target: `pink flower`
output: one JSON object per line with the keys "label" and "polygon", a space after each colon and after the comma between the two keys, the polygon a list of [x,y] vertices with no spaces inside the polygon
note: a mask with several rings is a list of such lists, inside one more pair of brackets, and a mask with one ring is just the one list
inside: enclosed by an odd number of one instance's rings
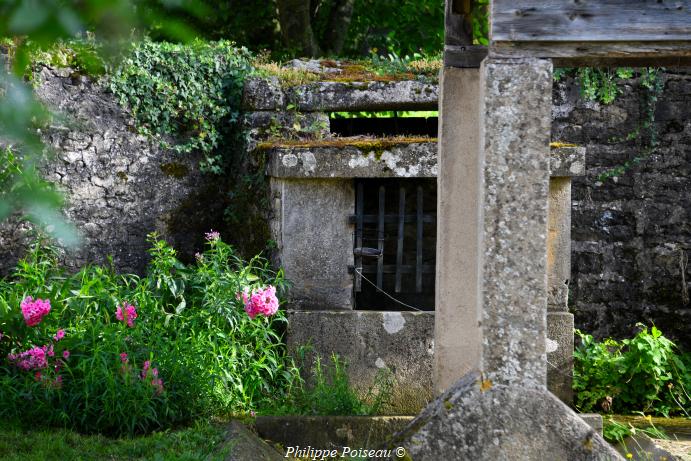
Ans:
{"label": "pink flower", "polygon": [[65,331],[63,329],[59,329],[54,337],[52,338],[57,342],[64,338],[65,335]]}
{"label": "pink flower", "polygon": [[43,351],[47,353],[48,356],[53,357],[54,355],[54,351],[52,343],[49,347],[45,345],[42,347]]}
{"label": "pink flower", "polygon": [[203,255],[198,252],[196,252],[194,256],[197,261],[200,262],[203,260]]}
{"label": "pink flower", "polygon": [[116,316],[117,320],[122,321],[127,323],[128,327],[133,328],[134,326],[134,321],[138,316],[137,312],[135,307],[126,302],[122,303],[124,304],[118,306],[116,310]]}
{"label": "pink flower", "polygon": [[219,239],[220,239],[220,233],[212,230],[208,231],[210,232],[205,233],[205,239],[208,241],[215,241]]}
{"label": "pink flower", "polygon": [[250,318],[254,319],[257,315],[261,314],[268,317],[275,314],[278,310],[279,302],[276,296],[276,288],[270,285],[268,287],[255,289],[249,294],[245,291],[242,292],[242,299],[245,304],[244,309]]}
{"label": "pink flower", "polygon": [[0,340],[2,340],[4,336],[3,332],[0,331]]}
{"label": "pink flower", "polygon": [[43,369],[48,366],[46,355],[47,348],[45,347],[34,347],[19,354],[11,354],[7,356],[10,361],[16,362],[16,366],[21,369],[26,371]]}
{"label": "pink flower", "polygon": [[26,323],[28,326],[32,327],[39,324],[45,316],[49,313],[51,308],[49,300],[38,299],[34,300],[31,296],[27,296],[21,303],[21,310]]}
{"label": "pink flower", "polygon": [[64,350],[62,356],[63,354],[63,357],[66,361],[70,356],[70,351],[68,350]]}
{"label": "pink flower", "polygon": [[164,392],[164,388],[162,379],[158,378],[152,380],[151,384],[155,389],[155,391],[156,395],[160,395]]}
{"label": "pink flower", "polygon": [[124,352],[120,354],[120,357],[121,363],[125,364],[128,363],[128,357],[127,353]]}
{"label": "pink flower", "polygon": [[142,373],[141,371],[140,377],[141,379],[145,379],[148,375],[151,364],[152,363],[148,360],[143,363]]}

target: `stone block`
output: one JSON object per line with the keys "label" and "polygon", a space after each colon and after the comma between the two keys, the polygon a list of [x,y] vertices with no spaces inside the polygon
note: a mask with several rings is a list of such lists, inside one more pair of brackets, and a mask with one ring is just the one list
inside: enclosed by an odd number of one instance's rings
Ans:
{"label": "stone block", "polygon": [[351,144],[347,144],[347,139],[338,140],[339,145],[328,146],[329,142],[314,141],[313,146],[285,147],[272,148],[269,152],[268,175],[273,177],[294,178],[344,178],[437,177],[437,141],[408,143],[404,142],[388,145],[375,140],[371,142],[355,141]]}
{"label": "stone block", "polygon": [[580,413],[579,415],[583,421],[584,421],[598,433],[598,434],[602,434],[603,428],[603,420],[602,415],[595,413]]}
{"label": "stone block", "polygon": [[384,82],[375,81],[363,82],[319,82],[287,88],[285,91],[287,104],[292,104],[298,111],[370,111],[393,110],[436,110],[438,101],[438,84],[409,80]]}
{"label": "stone block", "polygon": [[279,461],[285,458],[281,454],[241,423],[238,421],[234,420],[229,423],[226,439],[223,443],[222,447],[227,448],[230,453],[225,459],[225,461]]}
{"label": "stone block", "polygon": [[[361,394],[366,394],[383,368],[388,368],[393,374],[395,381],[390,407],[384,409],[388,414],[414,415],[433,398],[432,379],[432,358],[434,351],[434,314],[418,312],[332,311],[288,311],[287,343],[289,351],[295,356],[299,346],[310,345],[313,354],[317,354],[324,364],[328,363],[332,354],[337,354],[348,362],[348,375],[352,386]],[[314,355],[307,358],[303,371],[307,379],[310,375],[310,369]]]}
{"label": "stone block", "polygon": [[551,149],[550,162],[550,176],[555,177],[567,177],[584,176],[586,167],[585,157],[586,157],[586,147],[556,147]]}
{"label": "stone block", "polygon": [[571,404],[573,400],[573,393],[572,386],[573,377],[574,321],[573,314],[566,312],[547,312],[547,381],[548,389],[567,404]]}
{"label": "stone block", "polygon": [[242,104],[242,109],[250,111],[273,111],[285,108],[285,97],[278,78],[276,77],[250,77],[245,80],[243,91]]}
{"label": "stone block", "polygon": [[568,297],[570,280],[571,260],[571,178],[565,177],[551,177],[549,184],[547,258],[548,286],[548,308],[551,310],[564,311],[568,310]]}
{"label": "stone block", "polygon": [[272,179],[272,188],[277,199],[273,201],[273,221],[270,226],[277,245],[277,263],[283,267],[286,278],[292,282],[289,294],[290,306],[300,309],[353,309],[352,294],[353,277],[348,272],[348,265],[353,265],[353,228],[348,222],[348,216],[354,212],[354,194],[352,180],[338,180]]}
{"label": "stone block", "polygon": [[565,460],[574,461],[597,460],[624,460],[598,433],[551,393],[542,388],[500,385],[483,378],[479,373],[471,373],[465,376],[434,401],[401,432],[395,435],[387,446],[391,448],[402,446],[406,448],[408,458],[418,461],[459,460]]}

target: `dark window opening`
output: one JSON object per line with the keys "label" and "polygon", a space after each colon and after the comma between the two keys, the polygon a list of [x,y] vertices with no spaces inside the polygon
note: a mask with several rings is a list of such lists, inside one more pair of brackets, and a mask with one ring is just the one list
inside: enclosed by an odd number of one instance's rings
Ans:
{"label": "dark window opening", "polygon": [[356,309],[371,310],[434,310],[436,242],[436,181],[432,179],[357,179],[356,184],[356,213],[349,218],[354,226],[354,289]]}
{"label": "dark window opening", "polygon": [[437,137],[438,133],[438,117],[434,116],[414,116],[410,116],[408,112],[406,116],[399,116],[397,112],[390,112],[386,116],[364,117],[350,117],[344,118],[337,113],[331,114],[330,121],[330,129],[332,134],[345,137],[356,136],[372,136],[376,137],[391,136],[418,136]]}

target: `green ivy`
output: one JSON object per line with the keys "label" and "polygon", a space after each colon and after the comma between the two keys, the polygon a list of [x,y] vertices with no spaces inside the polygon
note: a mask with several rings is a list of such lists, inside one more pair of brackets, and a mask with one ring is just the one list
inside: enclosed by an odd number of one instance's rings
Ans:
{"label": "green ivy", "polygon": [[238,122],[244,77],[251,71],[250,54],[245,47],[237,47],[230,41],[206,42],[199,40],[185,45],[145,41],[134,45],[131,53],[110,78],[110,88],[122,104],[130,109],[138,124],[139,133],[156,137],[163,147],[172,149],[181,153],[200,152],[205,156],[200,169],[216,174],[222,173],[225,159],[222,148],[227,145],[228,135],[232,134]]}
{"label": "green ivy", "polygon": [[576,393],[576,406],[581,412],[603,411],[613,411],[617,413],[633,413],[641,411],[665,415],[680,413],[688,415],[691,410],[691,399],[688,394],[691,389],[691,366],[688,356],[682,356],[672,341],[664,337],[654,325],[649,332],[647,327],[639,324],[640,330],[635,337],[619,341],[612,339],[607,339],[601,342],[595,341],[592,336],[575,330],[582,343],[574,351],[574,373],[573,388]]}

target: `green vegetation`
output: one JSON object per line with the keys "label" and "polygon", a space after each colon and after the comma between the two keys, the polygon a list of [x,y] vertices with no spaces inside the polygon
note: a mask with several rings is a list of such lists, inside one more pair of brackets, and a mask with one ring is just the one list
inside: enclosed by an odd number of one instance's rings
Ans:
{"label": "green vegetation", "polygon": [[[212,414],[245,413],[280,398],[297,377],[297,370],[286,356],[280,333],[286,321],[282,310],[270,315],[248,315],[247,305],[240,294],[268,286],[276,287],[280,296],[286,286],[281,273],[273,273],[265,260],[257,257],[245,263],[214,233],[208,233],[206,251],[198,255],[195,265],[185,266],[177,260],[175,251],[163,241],[151,238],[151,261],[146,277],[115,273],[111,267],[87,266],[72,276],[58,267],[56,250],[39,241],[19,264],[12,279],[0,280],[0,406],[0,419],[17,420],[31,426],[38,423],[104,434],[139,434],[167,428]],[[49,309],[36,319],[26,314],[33,309],[45,309],[45,302],[49,302]]]}
{"label": "green vegetation", "polygon": [[134,46],[110,79],[110,87],[122,104],[130,109],[138,124],[139,131],[143,134],[156,137],[162,145],[182,153],[202,152],[205,158],[201,169],[220,175],[224,170],[225,155],[232,155],[221,150],[228,147],[230,138],[237,129],[244,78],[250,71],[250,56],[246,49],[236,47],[228,41],[211,42],[195,41],[187,45],[145,41]]}
{"label": "green vegetation", "polygon": [[159,460],[172,461],[221,461],[227,457],[228,451],[232,451],[232,446],[222,448],[218,446],[224,441],[225,431],[222,422],[214,423],[199,422],[189,428],[171,431],[159,432],[135,438],[112,439],[99,435],[82,435],[63,429],[21,429],[14,425],[4,424],[0,426],[0,452],[4,461],[40,461],[60,459],[74,461],[108,460],[115,461]]}
{"label": "green vegetation", "polygon": [[654,325],[649,332],[647,327],[639,324],[640,332],[633,338],[620,341],[609,339],[599,342],[595,341],[591,335],[576,331],[581,340],[574,352],[574,376],[573,387],[576,394],[575,399],[576,407],[582,412],[603,411],[623,414],[641,412],[664,415],[681,414],[688,416],[691,409],[691,399],[689,395],[691,388],[691,356],[681,355],[673,342],[664,337]]}
{"label": "green vegetation", "polygon": [[351,388],[347,372],[347,363],[341,360],[338,355],[332,354],[330,364],[322,365],[320,357],[316,356],[312,370],[312,375],[308,383],[301,381],[291,388],[282,402],[278,402],[263,411],[269,414],[288,415],[377,415],[388,404],[394,383],[392,372],[387,369],[382,369],[378,374],[373,385],[364,395],[360,395]]}

